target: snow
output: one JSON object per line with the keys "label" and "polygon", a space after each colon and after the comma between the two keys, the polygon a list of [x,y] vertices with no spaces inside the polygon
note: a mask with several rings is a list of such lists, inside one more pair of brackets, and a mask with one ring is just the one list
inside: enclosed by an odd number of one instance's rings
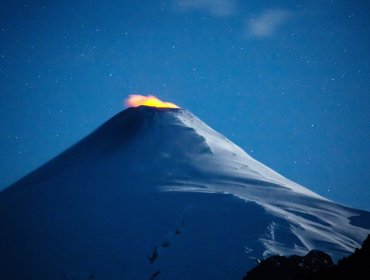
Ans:
{"label": "snow", "polygon": [[237,146],[185,110],[139,107],[125,110],[114,117],[90,135],[48,163],[0,193],[0,257],[3,261],[0,271],[0,279],[86,279],[93,277],[100,279],[240,279],[255,264],[255,260],[271,254],[305,254],[312,249],[321,249],[337,259],[352,252],[365,238],[370,231],[367,227],[370,213],[336,204],[287,179],[255,160]]}

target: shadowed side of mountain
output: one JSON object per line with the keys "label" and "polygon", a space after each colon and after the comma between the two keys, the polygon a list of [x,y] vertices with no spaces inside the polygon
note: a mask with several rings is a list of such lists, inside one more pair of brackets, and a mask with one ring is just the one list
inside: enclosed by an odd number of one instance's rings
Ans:
{"label": "shadowed side of mountain", "polygon": [[[48,193],[40,193],[36,196],[18,196],[5,205],[0,205],[1,214],[13,208],[11,215],[0,215],[0,228],[7,229],[0,231],[0,255],[2,262],[0,269],[0,279],[46,279],[60,279],[59,275],[66,275],[66,279],[87,279],[88,275],[93,274],[99,279],[148,279],[160,270],[158,278],[163,280],[178,279],[240,279],[246,267],[251,268],[254,262],[248,257],[256,258],[263,253],[264,248],[257,238],[263,234],[271,219],[280,224],[285,222],[271,216],[255,203],[247,203],[230,195],[190,193],[166,193],[160,192],[143,195],[134,193],[128,195],[125,187],[133,187],[144,183],[139,180],[133,180],[121,189],[113,187],[109,189],[99,188],[87,193],[76,189],[72,196],[69,189],[67,195],[62,187]],[[252,249],[246,253],[245,243]],[[22,204],[21,210],[16,207],[17,203]]]}
{"label": "shadowed side of mountain", "polygon": [[129,108],[119,113],[110,119],[86,137],[71,147],[37,169],[19,180],[1,192],[0,193],[5,193],[10,192],[22,186],[30,187],[48,180],[58,175],[61,171],[66,172],[74,166],[88,163],[98,159],[101,160],[101,157],[106,157],[114,153],[117,149],[121,149],[125,154],[125,150],[129,150],[132,143],[144,133],[152,121],[153,116],[162,113],[182,110],[180,109],[156,108],[144,106],[140,106],[135,108]]}

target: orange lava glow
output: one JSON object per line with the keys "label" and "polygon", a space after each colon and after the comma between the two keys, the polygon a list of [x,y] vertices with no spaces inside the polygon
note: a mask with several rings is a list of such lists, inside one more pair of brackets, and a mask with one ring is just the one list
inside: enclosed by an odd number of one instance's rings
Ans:
{"label": "orange lava glow", "polygon": [[164,102],[157,98],[157,97],[150,95],[146,96],[140,95],[130,95],[129,97],[125,102],[127,107],[137,107],[143,105],[143,106],[147,106],[161,108],[179,108],[178,106],[172,103],[168,102]]}

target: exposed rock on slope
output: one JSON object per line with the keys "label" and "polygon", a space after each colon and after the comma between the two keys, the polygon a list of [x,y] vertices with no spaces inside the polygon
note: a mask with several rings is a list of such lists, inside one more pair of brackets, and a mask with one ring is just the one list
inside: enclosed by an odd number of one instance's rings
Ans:
{"label": "exposed rock on slope", "polygon": [[356,249],[354,253],[347,257],[339,261],[337,265],[334,265],[330,257],[321,251],[315,250],[310,251],[306,256],[300,257],[295,255],[287,257],[279,256],[273,256],[263,261],[248,273],[242,280],[265,280],[269,279],[282,280],[292,279],[290,280],[329,279],[369,279],[370,271],[370,234],[366,240],[365,240],[361,249]]}

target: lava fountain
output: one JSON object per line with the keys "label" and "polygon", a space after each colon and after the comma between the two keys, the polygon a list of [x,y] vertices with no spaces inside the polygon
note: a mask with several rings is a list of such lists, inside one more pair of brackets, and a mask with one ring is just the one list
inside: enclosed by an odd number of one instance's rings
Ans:
{"label": "lava fountain", "polygon": [[165,102],[161,100],[154,96],[150,95],[146,96],[140,95],[133,94],[135,95],[130,95],[125,101],[126,106],[129,107],[147,106],[151,107],[164,108],[179,108],[179,106],[169,102]]}

